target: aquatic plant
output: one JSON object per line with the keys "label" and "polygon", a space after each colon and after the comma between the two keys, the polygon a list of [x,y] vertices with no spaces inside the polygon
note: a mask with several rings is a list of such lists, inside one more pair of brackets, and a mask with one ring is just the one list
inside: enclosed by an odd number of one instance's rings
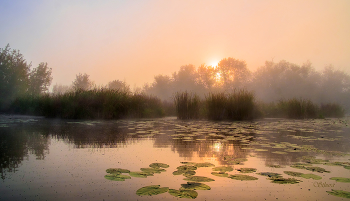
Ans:
{"label": "aquatic plant", "polygon": [[234,174],[236,175],[230,175],[229,178],[237,180],[242,180],[240,181],[248,180],[246,181],[253,180],[258,180],[258,178],[251,176],[239,174]]}
{"label": "aquatic plant", "polygon": [[181,198],[188,198],[193,199],[197,198],[198,194],[196,191],[192,190],[181,190],[169,189],[168,193],[173,196]]}
{"label": "aquatic plant", "polygon": [[326,191],[328,194],[340,197],[349,198],[350,198],[350,192],[346,191],[338,190],[333,190],[332,188],[332,191]]}
{"label": "aquatic plant", "polygon": [[261,173],[256,173],[256,174],[269,177],[272,178],[282,177],[280,176],[282,175],[278,173],[266,172],[259,172]]}
{"label": "aquatic plant", "polygon": [[167,192],[168,192],[169,188],[167,187],[162,187],[161,189],[160,185],[152,185],[150,186],[146,186],[141,188],[136,191],[136,194],[140,196],[149,196],[161,194]]}
{"label": "aquatic plant", "polygon": [[129,173],[130,171],[126,169],[116,168],[110,168],[106,170],[107,173],[112,174],[118,174],[125,173]]}
{"label": "aquatic plant", "polygon": [[350,183],[350,178],[337,177],[333,177],[329,179],[334,180],[338,182]]}
{"label": "aquatic plant", "polygon": [[154,168],[167,168],[170,166],[168,164],[160,163],[153,163],[149,165],[149,167]]}
{"label": "aquatic plant", "polygon": [[207,185],[202,183],[194,182],[187,182],[187,184],[181,184],[181,188],[178,190],[209,190],[211,189],[210,186]]}
{"label": "aquatic plant", "polygon": [[220,177],[228,177],[229,176],[228,173],[224,172],[211,172],[212,175]]}
{"label": "aquatic plant", "polygon": [[199,118],[199,113],[200,101],[199,97],[195,94],[188,93],[187,91],[185,92],[179,93],[179,92],[175,94],[174,101],[175,106],[176,110],[176,114],[178,119],[195,119]]}
{"label": "aquatic plant", "polygon": [[345,113],[345,110],[339,104],[335,103],[328,103],[326,104],[321,104],[320,108],[319,117],[332,117],[337,118],[344,117]]}
{"label": "aquatic plant", "polygon": [[165,169],[155,168],[140,168],[141,171],[144,172],[152,174],[157,173],[165,172],[166,170]]}
{"label": "aquatic plant", "polygon": [[146,178],[148,177],[146,176],[152,176],[155,174],[148,172],[130,172],[129,175],[133,177]]}
{"label": "aquatic plant", "polygon": [[295,184],[301,182],[302,182],[302,181],[292,178],[287,178],[277,177],[273,177],[275,178],[270,178],[270,179],[272,183],[285,184]]}
{"label": "aquatic plant", "polygon": [[306,174],[297,172],[289,171],[284,171],[284,173],[291,176],[300,177],[307,179],[310,179],[319,180],[323,178],[317,175],[311,174]]}
{"label": "aquatic plant", "polygon": [[241,168],[236,170],[239,171],[241,173],[251,173],[256,172],[257,169],[255,168]]}
{"label": "aquatic plant", "polygon": [[110,175],[106,175],[103,177],[109,180],[116,181],[125,181],[125,179],[131,179],[131,177],[127,175],[117,174],[108,174]]}
{"label": "aquatic plant", "polygon": [[212,168],[213,171],[226,172],[234,171],[233,170],[233,168],[229,166],[222,166],[220,167],[216,167]]}
{"label": "aquatic plant", "polygon": [[209,182],[214,181],[216,180],[207,177],[201,176],[189,176],[183,179],[186,180],[196,182]]}

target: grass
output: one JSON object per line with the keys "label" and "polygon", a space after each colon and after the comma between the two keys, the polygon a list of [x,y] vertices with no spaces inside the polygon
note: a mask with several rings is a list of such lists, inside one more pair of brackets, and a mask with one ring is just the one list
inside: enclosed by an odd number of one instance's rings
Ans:
{"label": "grass", "polygon": [[156,117],[161,117],[165,115],[160,99],[142,94],[132,94],[122,91],[106,89],[102,88],[103,89],[95,89],[86,91],[82,90],[56,95],[51,95],[47,94],[39,96],[25,96],[17,98],[12,104],[9,111],[14,113],[34,115],[40,115],[52,118],[77,119],[116,119],[129,117],[133,118]]}
{"label": "grass", "polygon": [[181,120],[190,119],[197,119],[199,118],[199,114],[200,108],[199,110],[200,105],[200,101],[199,97],[196,94],[190,93],[186,92],[178,93],[175,94],[174,101],[175,106],[176,110],[176,114],[178,119],[183,119]]}

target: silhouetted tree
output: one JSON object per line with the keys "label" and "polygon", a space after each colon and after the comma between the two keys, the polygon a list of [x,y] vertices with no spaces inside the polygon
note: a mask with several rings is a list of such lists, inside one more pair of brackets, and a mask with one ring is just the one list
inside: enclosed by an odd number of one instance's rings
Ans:
{"label": "silhouetted tree", "polygon": [[84,74],[78,73],[80,74],[76,75],[76,79],[73,82],[73,89],[76,90],[88,90],[92,88],[93,87],[93,83],[94,82],[90,81],[89,77],[90,76],[85,73]]}
{"label": "silhouetted tree", "polygon": [[48,67],[47,63],[40,63],[37,68],[35,68],[30,72],[29,83],[29,94],[34,95],[38,95],[42,93],[43,92],[47,91],[49,86],[50,86],[52,79],[51,72],[52,74],[52,69]]}
{"label": "silhouetted tree", "polygon": [[217,69],[218,67],[218,71],[220,74],[220,79],[222,80],[223,88],[228,91],[231,91],[235,89],[244,87],[246,83],[248,83],[250,76],[251,73],[247,67],[246,62],[241,60],[235,59],[230,57],[228,58],[222,59],[218,64]]}
{"label": "silhouetted tree", "polygon": [[58,84],[56,83],[53,87],[52,92],[54,95],[63,94],[71,90],[71,87],[67,86],[68,85],[64,85]]}
{"label": "silhouetted tree", "polygon": [[114,81],[110,81],[107,86],[109,88],[107,89],[119,90],[124,92],[131,93],[130,88],[130,86],[124,81],[116,80],[112,80]]}
{"label": "silhouetted tree", "polygon": [[144,87],[144,91],[149,94],[156,96],[163,100],[172,100],[173,92],[174,92],[173,87],[173,83],[172,79],[169,76],[165,75],[158,75],[154,77],[154,81],[149,87],[149,85]]}
{"label": "silhouetted tree", "polygon": [[199,84],[203,86],[208,92],[210,91],[215,87],[219,86],[219,83],[217,83],[217,74],[218,70],[211,66],[202,65],[200,66],[199,66],[197,70],[199,82]]}
{"label": "silhouetted tree", "polygon": [[0,48],[0,109],[4,109],[17,97],[24,94],[28,90],[30,67],[31,65],[27,63],[22,54],[17,50],[11,50],[9,43],[4,49]]}

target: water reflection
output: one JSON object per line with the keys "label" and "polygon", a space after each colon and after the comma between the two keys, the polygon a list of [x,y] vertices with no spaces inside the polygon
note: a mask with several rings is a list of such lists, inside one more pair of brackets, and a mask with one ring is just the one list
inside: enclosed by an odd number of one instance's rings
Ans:
{"label": "water reflection", "polygon": [[[234,158],[246,158],[254,156],[265,160],[266,165],[288,165],[299,160],[305,153],[313,155],[322,154],[326,157],[330,158],[340,153],[349,152],[349,130],[338,120],[313,120],[307,121],[267,120],[252,122],[220,122],[198,121],[180,121],[173,118],[168,118],[152,120],[90,121],[69,121],[25,118],[21,117],[11,118],[2,116],[0,122],[1,178],[6,179],[6,172],[14,172],[28,155],[35,155],[37,160],[44,160],[46,155],[49,154],[51,140],[61,141],[73,145],[75,149],[86,148],[121,148],[132,144],[136,144],[143,140],[152,140],[154,148],[168,148],[186,160],[191,161],[193,157],[208,158],[217,161],[219,165],[233,165],[227,160],[227,156]],[[312,151],[305,151],[304,145],[311,145]]]}

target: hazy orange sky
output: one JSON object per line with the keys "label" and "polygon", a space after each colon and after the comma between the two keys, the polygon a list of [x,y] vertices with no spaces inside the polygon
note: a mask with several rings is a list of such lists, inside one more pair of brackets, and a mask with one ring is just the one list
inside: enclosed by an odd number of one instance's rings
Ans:
{"label": "hazy orange sky", "polygon": [[231,57],[246,61],[249,68],[253,71],[267,60],[279,61],[284,60],[301,65],[309,59],[317,70],[323,69],[326,65],[333,64],[335,68],[350,72],[350,0],[222,0],[162,0],[124,1],[66,0],[1,0],[0,5],[0,47],[3,48],[9,43],[12,49],[19,49],[26,59],[35,67],[41,62],[46,62],[53,70],[53,83],[70,85],[78,73],[87,73],[96,84],[103,85],[115,79],[124,80],[132,87],[141,86],[147,82],[152,82],[154,76],[159,74],[170,75],[183,65],[190,64],[197,66],[204,63],[208,65],[227,57]]}

